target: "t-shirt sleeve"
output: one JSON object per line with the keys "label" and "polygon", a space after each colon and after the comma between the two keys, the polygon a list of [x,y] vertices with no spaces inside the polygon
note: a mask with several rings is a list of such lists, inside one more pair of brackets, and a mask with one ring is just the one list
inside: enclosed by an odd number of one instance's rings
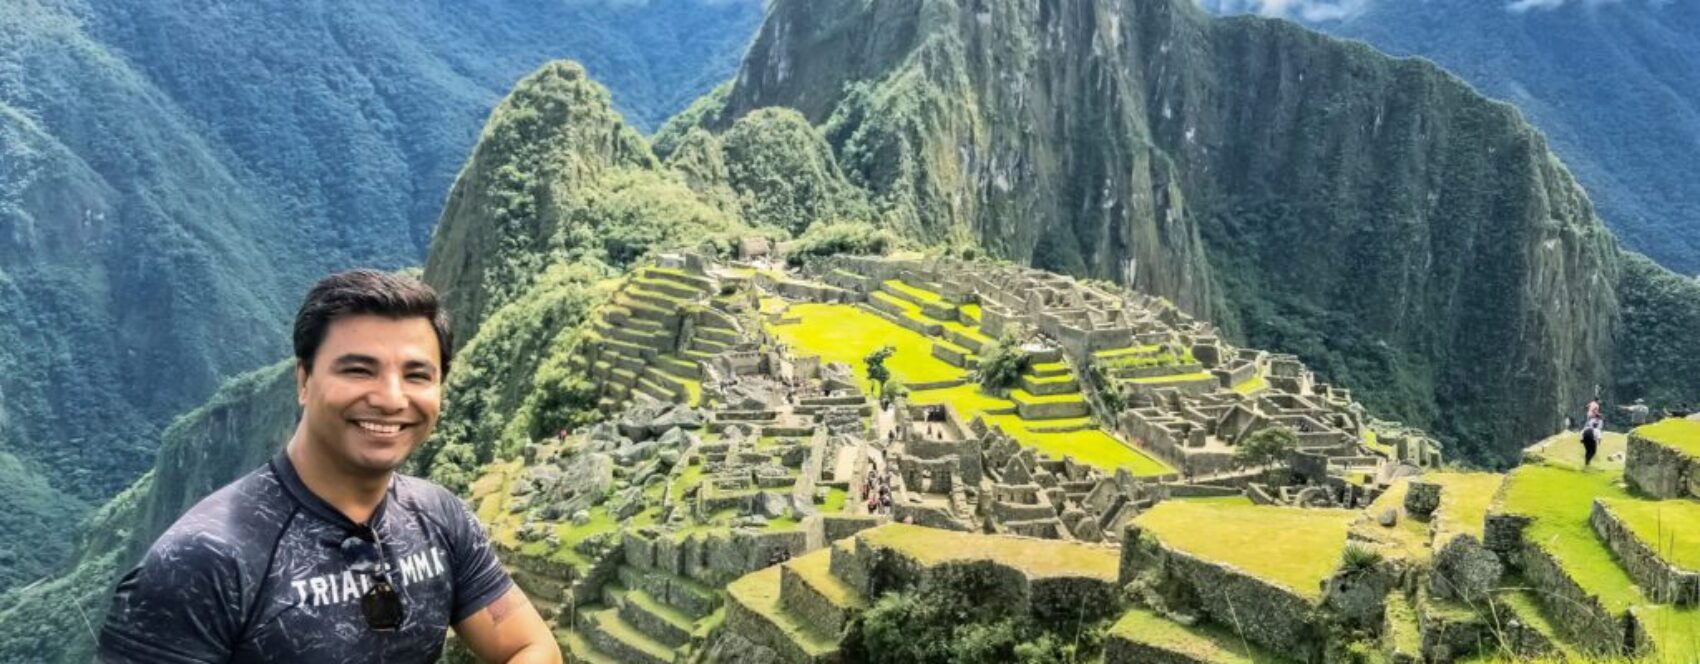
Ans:
{"label": "t-shirt sleeve", "polygon": [[461,500],[444,490],[442,502],[453,556],[454,595],[450,625],[458,624],[506,593],[513,584],[507,573],[500,565],[492,545],[484,529],[473,514]]}
{"label": "t-shirt sleeve", "polygon": [[242,596],[238,564],[230,545],[210,535],[171,532],[155,543],[139,564],[119,581],[105,623],[99,636],[97,661],[104,664],[139,663],[201,664],[227,661],[239,636]]}

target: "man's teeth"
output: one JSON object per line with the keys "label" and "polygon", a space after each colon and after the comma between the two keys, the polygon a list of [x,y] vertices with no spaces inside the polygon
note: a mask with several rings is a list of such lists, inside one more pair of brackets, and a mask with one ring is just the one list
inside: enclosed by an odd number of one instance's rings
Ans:
{"label": "man's teeth", "polygon": [[383,424],[361,421],[356,422],[362,428],[370,432],[381,434],[391,434],[398,433],[402,427],[398,424]]}

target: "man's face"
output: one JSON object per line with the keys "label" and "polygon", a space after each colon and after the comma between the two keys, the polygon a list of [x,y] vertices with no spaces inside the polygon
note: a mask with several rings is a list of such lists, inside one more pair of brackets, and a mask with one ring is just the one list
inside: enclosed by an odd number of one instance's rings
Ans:
{"label": "man's face", "polygon": [[330,324],[318,350],[310,375],[297,366],[298,396],[310,444],[339,466],[352,471],[379,474],[399,468],[415,447],[429,436],[441,407],[441,360],[437,337],[429,321],[420,317],[395,319],[371,314],[339,318]]}

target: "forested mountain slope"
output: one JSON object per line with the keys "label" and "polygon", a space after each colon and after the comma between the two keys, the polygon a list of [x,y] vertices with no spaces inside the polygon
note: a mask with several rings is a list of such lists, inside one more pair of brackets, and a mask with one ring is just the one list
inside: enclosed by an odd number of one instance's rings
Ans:
{"label": "forested mountain slope", "polygon": [[1588,191],[1602,218],[1628,246],[1689,277],[1700,274],[1700,3],[1638,0],[1614,2],[1523,2],[1467,0],[1375,0],[1332,3],[1270,3],[1234,0],[1201,0],[1203,6],[1225,11],[1266,11],[1288,16],[1331,34],[1360,39],[1391,54],[1422,56],[1460,76],[1486,95],[1515,104],[1551,141],[1553,148]]}
{"label": "forested mountain slope", "polygon": [[[148,465],[165,424],[210,396],[223,379],[288,354],[286,324],[301,293],[318,275],[358,265],[392,268],[420,263],[445,192],[491,107],[519,77],[550,57],[577,56],[599,69],[638,128],[652,127],[729,75],[761,14],[760,3],[663,0],[645,3],[476,0],[469,2],[139,2],[131,0],[21,0],[7,3],[0,24],[0,334],[0,451],[10,467],[46,479],[46,493],[9,496],[22,523],[71,519],[133,481]],[[55,539],[0,555],[0,590],[38,575],[66,551]]]}

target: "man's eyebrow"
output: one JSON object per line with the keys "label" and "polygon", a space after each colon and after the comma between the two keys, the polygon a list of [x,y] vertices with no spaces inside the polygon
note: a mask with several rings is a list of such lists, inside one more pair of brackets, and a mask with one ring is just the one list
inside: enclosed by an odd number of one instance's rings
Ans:
{"label": "man's eyebrow", "polygon": [[378,360],[371,356],[351,353],[340,356],[334,360],[333,365],[350,365],[354,364],[367,365],[374,365],[378,364]]}

